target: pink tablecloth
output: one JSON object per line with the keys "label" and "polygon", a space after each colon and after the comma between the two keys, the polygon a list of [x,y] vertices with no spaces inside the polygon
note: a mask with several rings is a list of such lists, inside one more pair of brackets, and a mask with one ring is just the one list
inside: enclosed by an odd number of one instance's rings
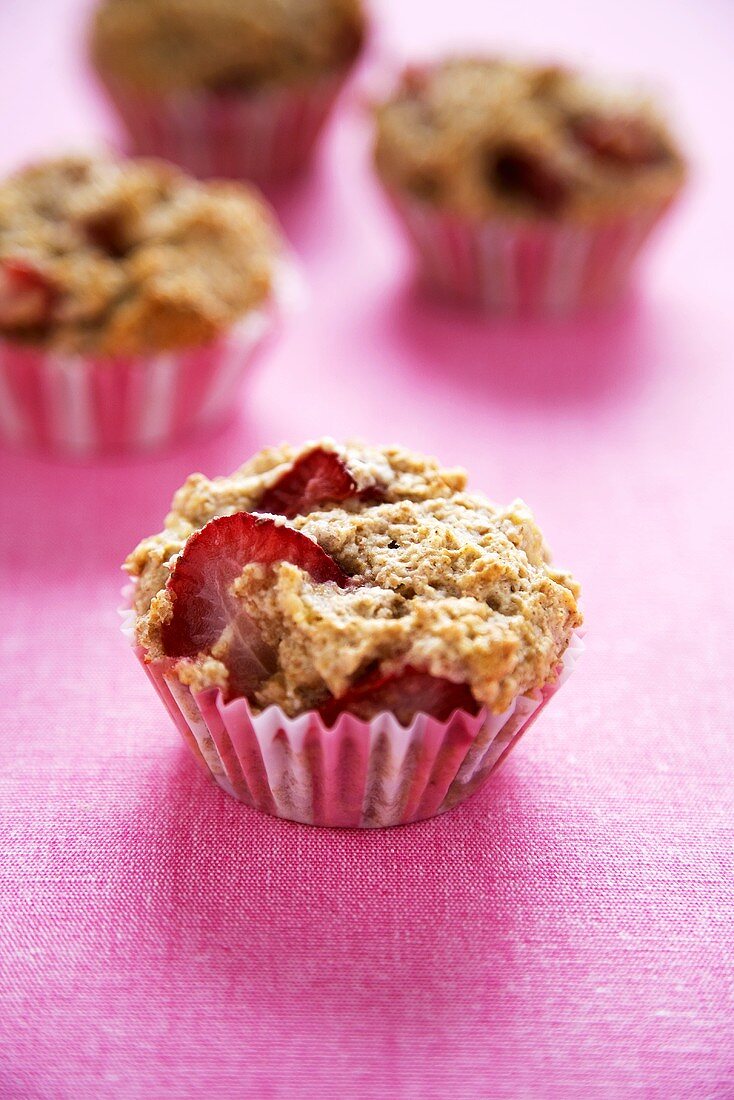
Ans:
{"label": "pink tablecloth", "polygon": [[[253,379],[241,419],[218,439],[161,458],[87,468],[4,453],[0,457],[0,725],[4,749],[0,764],[0,1095],[12,1097],[410,1097],[733,1096],[732,1025],[732,631],[734,324],[731,290],[731,147],[722,105],[731,103],[732,7],[712,0],[498,5],[458,0],[436,14],[419,0],[383,2],[388,39],[397,49],[482,40],[649,74],[672,87],[697,170],[690,195],[649,260],[644,289],[614,317],[570,327],[486,327],[424,302],[407,281],[404,251],[366,171],[366,133],[355,106],[341,115],[312,179],[280,207],[311,276],[311,306]],[[584,582],[589,650],[575,676],[497,779],[469,804],[443,819],[389,833],[328,833],[271,820],[230,801],[194,769],[117,631],[118,564],[139,536],[158,527],[173,489],[191,469],[225,472],[265,442],[327,433],[404,441],[470,467],[475,485],[502,501],[520,493],[534,506],[557,555]],[[73,59],[72,2],[4,5],[0,18],[3,162],[104,131],[105,121]]]}

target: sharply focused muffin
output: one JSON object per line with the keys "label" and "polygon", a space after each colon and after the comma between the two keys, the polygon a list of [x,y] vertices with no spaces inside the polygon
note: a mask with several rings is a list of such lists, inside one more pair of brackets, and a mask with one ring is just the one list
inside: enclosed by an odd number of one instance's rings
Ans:
{"label": "sharply focused muffin", "polygon": [[135,152],[167,156],[198,175],[228,175],[255,178],[261,182],[297,171],[305,164],[340,86],[363,47],[366,25],[361,0],[102,0],[94,15],[90,38],[91,60],[126,124]]}
{"label": "sharply focused muffin", "polygon": [[[217,382],[217,401],[232,401],[237,361],[244,367],[254,347],[255,328],[265,331],[261,320],[273,312],[284,244],[271,211],[252,189],[233,183],[200,183],[162,162],[69,157],[33,165],[0,182],[0,336],[11,414],[5,421],[19,424],[19,434],[84,450],[105,450],[109,433],[115,446],[134,443],[137,430],[159,442],[197,421],[199,411],[207,412],[211,386]],[[227,360],[233,364],[225,387],[221,367]],[[84,438],[64,438],[72,430]]]}
{"label": "sharply focused muffin", "polygon": [[[262,451],[230,477],[191,476],[175,496],[164,530],[140,543],[125,565],[135,580],[133,630],[142,658],[170,708],[172,696],[198,740],[215,712],[219,753],[238,752],[219,743],[223,721],[231,739],[264,734],[258,718],[288,739],[289,722],[308,715],[311,734],[318,742],[336,722],[346,738],[350,721],[381,721],[387,712],[395,730],[409,726],[421,741],[428,722],[450,724],[442,732],[456,749],[455,717],[463,731],[441,799],[455,780],[466,753],[484,751],[503,729],[509,740],[553,690],[580,619],[577,586],[568,574],[551,567],[541,533],[521,501],[503,508],[466,489],[466,473],[397,447],[338,446],[326,439],[297,449],[288,446]],[[239,773],[226,763],[212,764],[208,747],[204,757],[216,777],[223,766],[236,790]]]}
{"label": "sharply focused muffin", "polygon": [[[290,716],[339,700],[369,675],[399,675],[408,666],[468,687],[474,702],[501,713],[516,695],[531,692],[552,679],[578,620],[575,583],[548,564],[541,534],[521,502],[502,509],[466,489],[466,474],[397,448],[338,447],[327,441],[298,450],[288,447],[261,453],[230,477],[211,480],[194,474],[176,495],[164,532],[142,543],[127,563],[138,580],[138,637],[152,658],[172,657],[184,682],[221,687],[228,697],[245,693],[255,708],[277,703]],[[220,567],[222,556],[234,573],[220,592],[228,607],[207,645],[199,648],[200,635],[187,635],[191,601]],[[271,522],[272,559],[249,561],[247,543],[237,528],[229,544],[226,523],[197,535],[212,519],[244,512],[286,516]],[[258,626],[263,675],[251,679],[239,665],[240,617]],[[314,578],[306,564],[279,556],[278,544],[320,548],[337,580]]]}
{"label": "sharply focused muffin", "polygon": [[[566,68],[532,66],[491,59],[452,59],[436,65],[407,69],[395,94],[377,109],[375,157],[378,174],[409,220],[409,225],[435,275],[463,297],[491,297],[492,288],[483,285],[494,267],[496,281],[511,281],[515,296],[529,293],[528,280],[535,281],[541,308],[545,291],[552,302],[561,282],[573,282],[571,305],[617,287],[644,237],[680,190],[685,176],[684,159],[673,136],[650,101],[611,91]],[[459,237],[450,248],[448,220]],[[536,249],[536,260],[528,259],[528,250]]]}

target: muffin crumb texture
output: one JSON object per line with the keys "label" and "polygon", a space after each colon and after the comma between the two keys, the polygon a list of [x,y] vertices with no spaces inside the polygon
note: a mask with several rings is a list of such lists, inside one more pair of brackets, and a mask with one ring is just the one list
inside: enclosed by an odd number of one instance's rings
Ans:
{"label": "muffin crumb texture", "polygon": [[91,35],[91,55],[98,72],[108,83],[122,83],[141,92],[165,93],[190,90],[206,90],[214,92],[252,91],[270,85],[294,84],[333,74],[348,67],[360,51],[365,33],[365,20],[361,0],[142,0],[103,0],[96,12]]}
{"label": "muffin crumb texture", "polygon": [[0,184],[0,336],[69,354],[138,355],[206,344],[269,299],[281,241],[269,208],[247,186],[219,182],[199,183],[160,161],[71,157],[30,166]]}
{"label": "muffin crumb texture", "polygon": [[[501,714],[518,695],[532,693],[554,680],[574,629],[580,624],[576,584],[568,574],[551,568],[540,531],[522,501],[503,508],[466,489],[466,473],[397,447],[340,446],[328,439],[297,448],[283,446],[262,451],[229,477],[212,479],[194,473],[176,494],[163,532],[143,541],[126,561],[126,570],[136,579],[136,636],[150,660],[167,660],[174,675],[197,691],[218,686],[228,698],[246,693],[255,710],[277,703],[289,716],[325,706],[359,686],[414,670],[470,687],[475,702]],[[281,513],[275,521],[259,520],[260,527],[286,526],[318,544],[343,582],[319,581],[295,560],[235,562],[227,589],[211,597],[217,586],[207,582],[214,617],[229,609],[205,649],[182,658],[166,652],[166,632],[181,610],[181,585],[173,583],[183,571],[187,541],[216,517],[263,510],[263,504]],[[253,682],[251,658],[247,668],[248,691],[240,691],[242,638],[257,633],[257,646],[248,643],[248,655],[258,652],[257,677]],[[197,613],[209,614],[210,608],[200,597]],[[330,491],[340,497],[336,502],[320,499]],[[301,511],[285,518],[299,500]],[[229,551],[218,547],[219,561]]]}
{"label": "muffin crumb texture", "polygon": [[470,219],[482,219],[498,214],[517,217],[595,219],[668,201],[679,191],[685,172],[683,158],[670,132],[648,98],[614,92],[564,67],[525,65],[480,58],[456,59],[407,70],[395,95],[377,109],[376,165],[387,187]]}

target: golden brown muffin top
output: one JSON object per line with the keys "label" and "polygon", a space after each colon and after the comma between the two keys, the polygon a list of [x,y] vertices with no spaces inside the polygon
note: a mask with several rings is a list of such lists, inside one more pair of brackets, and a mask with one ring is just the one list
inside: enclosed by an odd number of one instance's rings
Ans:
{"label": "golden brown muffin top", "polygon": [[73,354],[134,355],[199,345],[211,340],[269,297],[281,242],[272,214],[253,189],[235,183],[199,183],[161,161],[69,157],[29,167],[0,183],[0,336]]}
{"label": "golden brown muffin top", "polygon": [[396,93],[377,109],[376,165],[387,186],[463,216],[480,219],[493,216],[594,219],[619,212],[667,203],[681,187],[685,164],[673,138],[648,100],[608,91],[569,69],[516,64],[495,59],[455,59],[406,70]]}
{"label": "golden brown muffin top", "polygon": [[365,19],[361,0],[103,0],[96,12],[92,26],[91,51],[93,62],[104,80],[122,82],[140,90],[162,92],[204,89],[214,91],[257,89],[265,85],[307,81],[345,69],[358,55],[365,33]]}
{"label": "golden brown muffin top", "polygon": [[[293,560],[253,564],[237,559],[229,588],[212,598],[229,600],[228,622],[206,649],[171,664],[176,676],[197,690],[217,685],[228,695],[238,695],[234,621],[241,614],[256,625],[268,657],[267,668],[248,697],[257,709],[276,702],[291,716],[341,697],[369,673],[388,677],[408,668],[469,686],[475,700],[500,714],[517,697],[552,681],[580,616],[577,604],[578,587],[568,574],[551,568],[541,533],[522,501],[503,508],[466,489],[466,473],[399,447],[340,446],[327,439],[296,448],[287,446],[264,450],[229,477],[191,476],[176,494],[163,531],[143,541],[125,563],[136,582],[136,636],[151,660],[172,656],[166,645],[166,627],[181,609],[177,601],[196,596],[227,550],[221,543],[188,597],[166,585],[188,540],[215,517],[278,509],[285,517],[275,523],[301,533],[320,546],[351,581],[345,585],[314,580],[310,570]],[[318,499],[333,476],[328,460],[349,472],[352,496],[333,502]],[[283,491],[306,462],[311,464],[310,500]]]}

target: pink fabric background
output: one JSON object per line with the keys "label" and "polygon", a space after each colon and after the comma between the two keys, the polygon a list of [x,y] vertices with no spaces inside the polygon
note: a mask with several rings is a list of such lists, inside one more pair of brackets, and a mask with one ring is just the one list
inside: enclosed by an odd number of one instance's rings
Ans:
{"label": "pink fabric background", "polygon": [[[731,295],[732,153],[727,112],[734,92],[730,57],[734,12],[728,3],[664,0],[506,5],[460,0],[436,9],[417,0],[383,1],[384,39],[396,52],[478,41],[599,64],[611,72],[642,72],[670,88],[696,167],[691,192],[648,260],[644,289],[611,318],[562,327],[487,326],[424,301],[410,286],[404,249],[366,169],[366,128],[355,105],[341,113],[311,179],[279,205],[312,282],[311,306],[253,377],[238,423],[215,438],[155,459],[82,466],[0,453],[0,727],[4,749],[0,762],[0,1095],[14,1097],[406,1097],[733,1096],[732,1023],[732,631],[734,320]],[[324,433],[401,441],[468,465],[475,485],[501,501],[520,493],[534,506],[557,556],[584,582],[589,651],[576,674],[496,780],[468,805],[434,822],[385,833],[328,833],[271,820],[230,801],[195,769],[117,630],[118,564],[140,536],[159,526],[173,490],[191,469],[225,473],[262,444]],[[78,7],[70,0],[36,1],[0,9],[2,164],[106,132],[107,121],[74,59]]]}

